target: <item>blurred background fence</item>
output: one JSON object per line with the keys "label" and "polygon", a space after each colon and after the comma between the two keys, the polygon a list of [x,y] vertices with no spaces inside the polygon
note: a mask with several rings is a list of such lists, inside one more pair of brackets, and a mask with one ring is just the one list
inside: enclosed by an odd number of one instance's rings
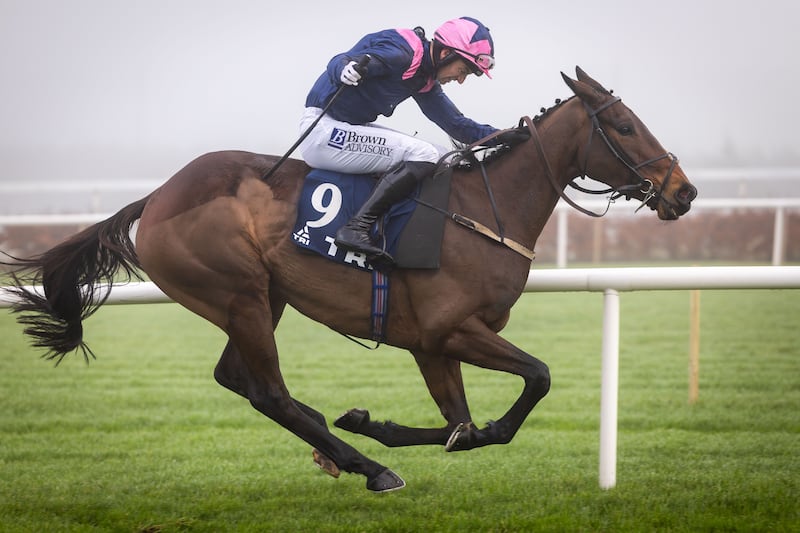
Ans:
{"label": "blurred background fence", "polygon": [[[699,195],[690,213],[677,222],[661,222],[647,208],[634,215],[637,203],[620,201],[611,206],[607,216],[597,219],[585,216],[561,202],[537,243],[536,264],[565,267],[571,264],[590,265],[687,263],[782,264],[800,263],[800,168],[748,169],[713,169],[689,173],[699,190]],[[107,216],[158,187],[161,182],[153,181],[110,181],[104,182],[0,182],[0,250],[22,257],[42,252],[76,231]],[[578,194],[572,196],[583,205],[597,211],[605,210],[606,201]]]}

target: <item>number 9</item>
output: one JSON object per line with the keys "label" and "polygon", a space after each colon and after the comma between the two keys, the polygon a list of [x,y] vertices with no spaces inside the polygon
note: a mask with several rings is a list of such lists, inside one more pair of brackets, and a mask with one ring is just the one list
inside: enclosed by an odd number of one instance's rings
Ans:
{"label": "number 9", "polygon": [[[342,194],[340,189],[336,186],[330,183],[321,183],[313,192],[311,198],[311,204],[314,209],[323,215],[318,219],[306,222],[306,226],[314,228],[322,227],[327,225],[335,219],[338,215],[342,205]],[[327,202],[325,202],[328,191],[330,194]]]}

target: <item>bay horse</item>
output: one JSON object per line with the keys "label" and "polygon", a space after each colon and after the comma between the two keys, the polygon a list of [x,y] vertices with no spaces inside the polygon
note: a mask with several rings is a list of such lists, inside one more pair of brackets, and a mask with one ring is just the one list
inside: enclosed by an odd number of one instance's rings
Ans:
{"label": "bay horse", "polygon": [[[382,492],[402,488],[406,483],[389,468],[373,461],[330,432],[323,414],[291,396],[281,375],[275,331],[286,305],[346,336],[370,338],[372,275],[301,251],[290,239],[301,187],[310,167],[293,158],[264,180],[278,158],[240,151],[224,151],[199,156],[153,192],[33,259],[12,259],[18,317],[28,335],[56,361],[76,350],[94,356],[83,341],[82,321],[103,304],[113,283],[144,273],[171,298],[223,330],[229,338],[213,374],[218,383],[249,400],[254,408],[313,446],[315,461],[334,477],[341,471],[365,475],[367,490]],[[410,351],[446,423],[442,428],[417,428],[372,420],[368,411],[353,409],[334,421],[336,427],[372,437],[387,446],[434,444],[456,451],[509,442],[537,403],[549,392],[550,376],[547,365],[499,336],[524,288],[532,264],[530,252],[568,183],[585,175],[656,211],[660,220],[675,220],[688,211],[696,192],[679,165],[628,107],[578,67],[576,80],[561,74],[574,95],[525,121],[532,137],[482,166],[454,167],[447,212],[490,226],[502,223],[501,238],[492,240],[455,224],[445,224],[439,269],[399,269],[392,271],[385,343]],[[523,392],[504,415],[482,428],[472,422],[462,379],[461,363],[517,375],[523,379]],[[43,284],[44,296],[25,285]],[[135,221],[139,222],[134,244],[130,232]],[[489,192],[483,178],[493,176]]]}

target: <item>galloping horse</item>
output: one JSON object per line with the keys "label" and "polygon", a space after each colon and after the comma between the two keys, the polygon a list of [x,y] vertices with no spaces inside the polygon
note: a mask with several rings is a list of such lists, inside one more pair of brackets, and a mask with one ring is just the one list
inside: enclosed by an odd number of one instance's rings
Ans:
{"label": "galloping horse", "polygon": [[[121,271],[131,277],[141,270],[172,299],[221,328],[229,338],[213,375],[220,384],[248,399],[253,407],[313,446],[316,462],[335,477],[340,470],[366,475],[368,490],[380,492],[402,488],[406,483],[391,470],[361,454],[329,431],[323,415],[290,395],[281,376],[275,331],[286,305],[344,335],[370,337],[372,284],[370,274],[300,251],[291,238],[301,186],[310,167],[292,158],[264,181],[278,157],[231,151],[206,154],[192,161],[158,189],[38,257],[14,260],[18,318],[38,345],[58,360],[76,349],[91,354],[83,341],[82,320],[102,305]],[[616,97],[578,68],[576,81],[561,73],[574,96],[525,121],[532,137],[486,163],[454,168],[447,213],[491,225],[502,223],[502,237],[492,240],[455,224],[445,224],[439,269],[398,269],[391,272],[390,309],[384,342],[410,350],[446,423],[442,428],[415,428],[371,420],[366,410],[351,410],[335,421],[335,426],[375,438],[387,446],[439,444],[453,451],[509,442],[551,384],[547,365],[498,336],[508,320],[511,308],[523,291],[531,265],[530,252],[568,183],[580,175],[606,183],[616,194],[638,199],[667,221],[687,213],[696,193],[672,153],[666,152],[637,116]],[[461,363],[514,374],[525,382],[520,396],[502,417],[482,428],[473,424],[462,381]],[[43,284],[44,296],[24,287],[27,283]],[[134,246],[129,233],[136,219],[139,223]],[[490,194],[483,180],[492,176]]]}

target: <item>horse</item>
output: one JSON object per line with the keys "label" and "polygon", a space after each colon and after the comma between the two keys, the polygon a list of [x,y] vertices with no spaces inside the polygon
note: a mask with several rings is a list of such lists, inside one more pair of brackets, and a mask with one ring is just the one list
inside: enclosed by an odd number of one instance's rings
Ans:
{"label": "horse", "polygon": [[[341,471],[364,475],[368,491],[385,492],[403,488],[406,482],[389,468],[369,458],[332,433],[323,414],[291,396],[282,378],[275,332],[286,305],[348,337],[369,338],[371,331],[371,275],[298,250],[291,238],[301,187],[310,168],[303,161],[291,158],[275,170],[276,157],[240,151],[221,151],[198,156],[152,193],[34,258],[6,261],[14,267],[15,312],[35,346],[48,350],[45,356],[58,361],[74,351],[95,357],[83,339],[82,321],[105,302],[113,285],[144,274],[174,301],[219,327],[229,338],[213,373],[217,383],[249,400],[251,406],[312,446],[316,463],[335,478]],[[465,155],[474,164],[453,165],[452,184],[446,209],[450,220],[475,221],[470,224],[445,223],[439,269],[397,269],[390,271],[389,314],[384,343],[410,351],[446,424],[438,428],[418,428],[372,419],[367,409],[352,409],[334,421],[335,427],[371,437],[387,446],[439,445],[451,452],[510,442],[534,407],[550,390],[548,365],[499,336],[526,284],[537,239],[569,183],[581,176],[605,183],[615,195],[640,201],[664,220],[674,220],[687,213],[697,193],[673,154],[666,151],[638,117],[614,95],[577,66],[577,80],[560,73],[574,95],[522,121],[532,136],[487,162]],[[522,392],[504,415],[482,427],[472,422],[462,378],[462,363],[520,376]],[[491,227],[496,222],[501,231],[481,234],[470,229]],[[130,230],[138,220],[135,243]],[[43,294],[30,286],[42,284]]]}

